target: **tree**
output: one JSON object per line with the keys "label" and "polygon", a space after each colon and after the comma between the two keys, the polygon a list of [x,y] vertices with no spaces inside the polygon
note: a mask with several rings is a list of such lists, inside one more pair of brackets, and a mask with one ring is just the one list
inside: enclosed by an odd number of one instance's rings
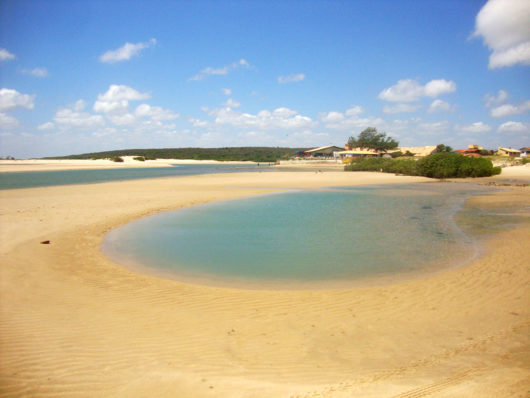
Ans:
{"label": "tree", "polygon": [[454,150],[449,146],[447,146],[443,144],[439,144],[433,152],[434,153],[452,152]]}
{"label": "tree", "polygon": [[398,146],[398,142],[391,138],[386,136],[386,133],[379,133],[376,128],[368,127],[360,133],[358,137],[350,137],[348,141],[348,146],[351,148],[368,148],[380,151],[384,151],[396,148]]}

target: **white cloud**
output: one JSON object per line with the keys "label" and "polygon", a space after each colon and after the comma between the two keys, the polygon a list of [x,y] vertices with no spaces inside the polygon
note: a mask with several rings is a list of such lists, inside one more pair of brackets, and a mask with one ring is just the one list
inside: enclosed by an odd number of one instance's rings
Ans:
{"label": "white cloud", "polygon": [[398,103],[398,104],[391,106],[385,105],[383,108],[383,112],[386,113],[392,114],[401,113],[407,113],[414,112],[423,106],[421,105],[414,105],[402,103]]}
{"label": "white cloud", "polygon": [[245,59],[240,59],[239,61],[219,68],[207,67],[202,70],[196,75],[187,80],[194,81],[198,81],[203,79],[209,76],[216,75],[225,75],[231,72],[241,68],[245,68],[247,69],[252,67]]}
{"label": "white cloud", "polygon": [[331,111],[320,115],[320,119],[324,124],[326,128],[338,130],[349,130],[383,125],[385,121],[380,118],[370,117],[362,118],[358,116],[364,111],[360,106],[354,106],[344,112]]}
{"label": "white cloud", "polygon": [[236,108],[240,107],[241,104],[237,101],[236,101],[231,98],[230,97],[227,101],[222,104],[223,106],[232,108]]}
{"label": "white cloud", "polygon": [[466,133],[484,133],[492,130],[492,128],[488,125],[482,122],[476,122],[471,124],[465,125],[457,125],[456,124],[455,129]]}
{"label": "white cloud", "polygon": [[149,117],[156,121],[162,121],[173,120],[179,118],[179,114],[172,111],[168,109],[164,109],[160,107],[155,106],[151,106],[147,104],[142,104],[137,107],[135,111],[135,115],[139,117]]}
{"label": "white cloud", "polygon": [[526,65],[530,64],[530,4],[529,0],[489,0],[482,8],[477,15],[473,36],[482,36],[484,42],[492,52],[489,61],[489,68],[493,69],[510,66],[520,63]]}
{"label": "white cloud", "polygon": [[[85,105],[84,100],[79,100],[73,105],[59,109],[56,113],[53,119],[56,125],[63,129],[77,128],[82,129],[91,129],[103,126],[106,123],[101,115],[93,115],[87,112],[83,112]],[[40,126],[50,126],[49,122]]]}
{"label": "white cloud", "polygon": [[265,130],[284,129],[303,129],[313,125],[312,119],[306,116],[302,116],[295,111],[287,108],[278,108],[273,111],[263,110],[259,112],[255,115],[236,111],[231,108],[224,108],[211,111],[210,115],[215,116],[214,123],[218,125],[230,125],[239,128],[245,128]]}
{"label": "white cloud", "polygon": [[54,123],[50,122],[47,122],[42,124],[37,127],[40,130],[45,130],[43,131],[49,130],[53,130],[55,127]]}
{"label": "white cloud", "polygon": [[29,75],[40,78],[44,78],[49,76],[49,74],[46,68],[36,68],[29,70],[27,69],[23,69],[20,71],[21,73]]}
{"label": "white cloud", "polygon": [[282,76],[279,76],[277,80],[278,80],[278,83],[282,84],[286,83],[297,82],[304,80],[306,76],[302,73],[297,73],[299,74],[294,74]]}
{"label": "white cloud", "polygon": [[434,98],[438,97],[438,96],[456,91],[456,83],[452,81],[448,81],[444,79],[439,79],[437,80],[432,80],[425,85],[424,90],[426,96]]}
{"label": "white cloud", "polygon": [[11,53],[7,50],[4,48],[0,48],[0,62],[2,61],[15,59],[15,55]]}
{"label": "white cloud", "polygon": [[425,85],[420,85],[417,81],[410,79],[404,79],[398,81],[395,85],[380,92],[378,98],[386,101],[395,102],[414,102],[425,96],[432,97],[436,97],[440,95],[450,93],[456,91],[456,84],[452,81],[448,81],[444,79],[432,80]]}
{"label": "white cloud", "polygon": [[498,127],[498,131],[504,133],[519,133],[530,132],[530,124],[528,123],[517,122],[511,121],[509,121],[504,123]]}
{"label": "white cloud", "polygon": [[19,124],[17,119],[9,115],[2,112],[0,112],[0,129],[12,129],[16,128]]}
{"label": "white cloud", "polygon": [[497,107],[491,109],[491,117],[504,117],[523,113],[530,110],[530,100],[524,103],[519,105],[507,104],[501,105]]}
{"label": "white cloud", "polygon": [[123,85],[116,85],[112,84],[109,88],[106,93],[97,95],[99,96],[93,107],[94,111],[106,113],[114,112],[121,113],[127,112],[129,103],[129,101],[136,100],[141,100],[150,98],[150,95],[146,93],[141,93],[130,87]]}
{"label": "white cloud", "polygon": [[438,99],[437,99],[433,101],[429,107],[428,112],[429,113],[445,112],[449,112],[451,109],[451,107],[449,103],[445,101]]}
{"label": "white cloud", "polygon": [[489,93],[484,96],[485,106],[488,107],[501,104],[502,103],[508,99],[508,94],[507,92],[503,90],[499,90],[497,96],[493,96],[489,94]]}
{"label": "white cloud", "polygon": [[115,50],[110,50],[106,52],[99,57],[100,62],[105,63],[114,63],[131,59],[131,58],[140,54],[142,50],[155,46],[157,42],[156,39],[153,38],[146,42],[142,42],[134,44],[132,43],[126,43],[121,47]]}
{"label": "white cloud", "polygon": [[0,91],[0,111],[6,111],[11,110],[18,107],[29,109],[33,109],[34,105],[33,100],[34,102],[35,95],[22,94],[17,91],[12,89],[2,88]]}
{"label": "white cloud", "polygon": [[226,96],[230,96],[232,94],[232,90],[230,89],[225,88],[221,90],[223,91],[223,92]]}

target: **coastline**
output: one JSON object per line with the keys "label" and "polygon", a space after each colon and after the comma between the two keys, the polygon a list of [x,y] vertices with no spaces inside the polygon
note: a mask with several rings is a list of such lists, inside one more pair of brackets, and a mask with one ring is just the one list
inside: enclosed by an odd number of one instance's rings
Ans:
{"label": "coastline", "polygon": [[[273,175],[266,173],[224,174],[0,191],[2,277],[0,281],[1,332],[0,395],[124,396],[258,397],[283,396],[392,396],[425,387],[436,396],[503,396],[528,391],[529,270],[526,266],[529,226],[522,225],[486,238],[485,253],[467,266],[419,279],[389,285],[335,290],[283,291],[246,290],[195,285],[138,274],[111,262],[98,250],[106,232],[133,219],[159,212],[211,201],[275,192],[281,189],[428,181],[418,177],[401,177],[380,173],[278,172]],[[508,191],[473,199],[473,206],[528,202],[529,187],[513,187]],[[51,245],[38,244],[49,238]]]}
{"label": "coastline", "polygon": [[253,162],[241,162],[229,161],[223,162],[212,160],[172,159],[160,159],[140,161],[135,161],[133,156],[122,156],[124,162],[115,162],[108,159],[87,160],[81,159],[36,159],[10,160],[0,159],[0,172],[21,172],[46,171],[96,169],[159,167],[168,167],[179,164],[186,165],[215,164],[256,164]]}

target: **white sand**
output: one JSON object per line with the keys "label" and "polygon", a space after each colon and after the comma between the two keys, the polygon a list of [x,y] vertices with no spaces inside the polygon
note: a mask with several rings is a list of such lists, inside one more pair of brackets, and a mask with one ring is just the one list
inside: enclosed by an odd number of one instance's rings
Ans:
{"label": "white sand", "polygon": [[[275,291],[220,288],[190,284],[139,274],[109,261],[98,249],[106,232],[125,222],[157,212],[206,202],[263,193],[280,188],[310,187],[409,182],[425,179],[374,173],[320,173],[277,172],[209,175],[0,191],[0,247],[1,265],[0,292],[0,395],[42,397],[383,397],[492,397],[527,396],[529,389],[530,274],[528,264],[530,228],[527,223],[493,237],[487,242],[484,255],[469,265],[424,278],[387,285],[330,290]],[[474,206],[517,205],[530,202],[529,187],[516,187],[498,194],[472,198]],[[50,239],[49,246],[38,243]]]}

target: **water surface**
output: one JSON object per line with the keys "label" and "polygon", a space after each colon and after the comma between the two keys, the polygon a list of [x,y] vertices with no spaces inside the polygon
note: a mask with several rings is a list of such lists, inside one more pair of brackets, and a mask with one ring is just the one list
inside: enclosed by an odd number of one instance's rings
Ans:
{"label": "water surface", "polygon": [[343,281],[412,273],[460,265],[472,259],[477,253],[476,244],[457,227],[453,217],[469,194],[484,192],[486,188],[457,184],[429,183],[419,184],[328,189],[292,192],[212,203],[160,214],[135,221],[109,233],[103,242],[103,251],[114,261],[131,266],[140,266],[169,273],[178,278],[217,281],[224,283],[234,280],[269,284],[288,282]]}
{"label": "water surface", "polygon": [[61,185],[93,183],[150,178],[191,175],[221,173],[245,172],[254,171],[271,171],[276,170],[272,167],[268,167],[266,163],[259,166],[255,164],[244,165],[238,164],[215,164],[193,165],[175,165],[167,167],[116,168],[108,169],[73,170],[46,171],[26,172],[6,172],[0,173],[0,189],[11,189]]}

